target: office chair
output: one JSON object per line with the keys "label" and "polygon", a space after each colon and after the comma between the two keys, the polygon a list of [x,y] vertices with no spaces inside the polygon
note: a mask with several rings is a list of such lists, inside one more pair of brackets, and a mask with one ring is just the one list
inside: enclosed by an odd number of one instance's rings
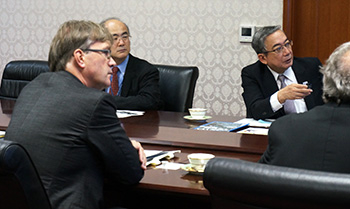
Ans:
{"label": "office chair", "polygon": [[193,66],[182,66],[160,65],[153,65],[159,70],[160,78],[159,82],[161,94],[161,98],[164,104],[163,109],[164,111],[183,112],[188,112],[188,108],[192,107],[193,100],[195,88],[196,83],[199,75],[199,71],[197,67]]}
{"label": "office chair", "polygon": [[0,140],[0,208],[7,209],[50,209],[51,207],[48,197],[36,169],[30,157],[25,149],[20,144],[5,140]]}
{"label": "office chair", "polygon": [[12,61],[8,63],[5,67],[1,83],[0,94],[0,99],[7,99],[16,100],[24,86],[27,84],[41,73],[49,71],[48,61],[32,60],[18,60],[16,61]]}
{"label": "office chair", "polygon": [[316,171],[276,166],[269,165],[250,162],[234,159],[215,158],[208,162],[205,169],[203,179],[204,185],[210,192],[212,207],[217,209],[240,208],[349,208],[350,202],[350,175],[336,173]]}

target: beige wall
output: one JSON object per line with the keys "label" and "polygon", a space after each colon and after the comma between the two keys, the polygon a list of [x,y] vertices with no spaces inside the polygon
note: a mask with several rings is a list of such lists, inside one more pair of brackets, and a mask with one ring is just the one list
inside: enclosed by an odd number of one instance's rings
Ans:
{"label": "beige wall", "polygon": [[23,59],[47,59],[50,42],[60,24],[67,20],[74,19],[83,19],[99,22],[103,19],[112,16],[119,17],[129,25],[132,37],[132,54],[145,59],[152,63],[179,65],[195,65],[199,67],[200,74],[195,93],[194,106],[209,108],[209,114],[215,114],[245,117],[245,107],[241,95],[241,87],[240,70],[246,65],[256,61],[256,56],[248,43],[239,43],[239,25],[268,25],[275,24],[282,25],[283,0],[177,0],[130,0],[126,1],[116,0],[105,0],[101,1],[85,0],[1,0],[0,9],[0,66],[1,72],[8,61]]}

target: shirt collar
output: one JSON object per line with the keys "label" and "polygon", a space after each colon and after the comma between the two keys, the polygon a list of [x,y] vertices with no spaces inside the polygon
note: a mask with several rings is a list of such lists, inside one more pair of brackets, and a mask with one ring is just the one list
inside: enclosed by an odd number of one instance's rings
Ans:
{"label": "shirt collar", "polygon": [[117,67],[118,67],[120,72],[123,74],[125,74],[127,64],[129,59],[129,54],[126,58],[121,64],[117,65]]}
{"label": "shirt collar", "polygon": [[[288,79],[292,79],[294,77],[294,73],[292,69],[292,67],[290,67],[282,74],[285,75]],[[274,77],[277,82],[278,78],[278,76],[281,75],[271,69],[267,64],[267,66],[268,68]]]}

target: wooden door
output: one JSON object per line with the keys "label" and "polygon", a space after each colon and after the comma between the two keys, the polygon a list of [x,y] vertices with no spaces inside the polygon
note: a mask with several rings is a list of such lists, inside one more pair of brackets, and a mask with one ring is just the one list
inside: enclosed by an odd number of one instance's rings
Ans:
{"label": "wooden door", "polygon": [[287,36],[294,42],[293,49],[294,55],[300,57],[318,57],[323,64],[336,47],[345,42],[350,41],[350,0],[284,0],[283,23],[283,28]]}

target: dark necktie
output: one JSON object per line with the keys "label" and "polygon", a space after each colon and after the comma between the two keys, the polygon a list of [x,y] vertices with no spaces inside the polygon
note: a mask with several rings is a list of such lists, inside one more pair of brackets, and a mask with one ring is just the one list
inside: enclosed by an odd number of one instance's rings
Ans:
{"label": "dark necktie", "polygon": [[[286,100],[284,104],[284,109],[286,114],[295,113],[296,111],[295,105],[294,104],[294,100]],[[279,79],[281,83],[281,89],[287,86],[285,82],[286,78],[286,76],[282,74],[281,73],[278,77],[278,81]]]}
{"label": "dark necktie", "polygon": [[113,75],[111,87],[110,94],[115,95],[117,95],[119,90],[118,74],[117,73],[119,70],[119,68],[115,66],[115,67],[112,68]]}

